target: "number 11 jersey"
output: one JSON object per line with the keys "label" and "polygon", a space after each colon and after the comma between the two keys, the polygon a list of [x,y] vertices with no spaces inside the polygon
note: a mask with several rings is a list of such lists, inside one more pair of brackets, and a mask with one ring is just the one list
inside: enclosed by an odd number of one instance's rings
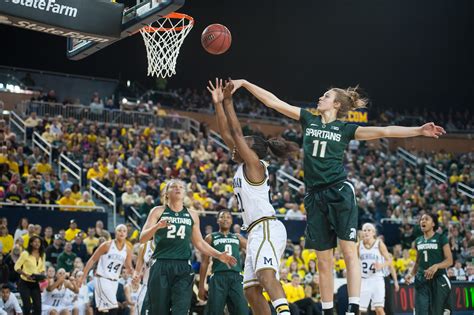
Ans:
{"label": "number 11 jersey", "polygon": [[127,247],[125,243],[123,247],[120,251],[117,247],[114,239],[111,244],[108,252],[100,257],[97,268],[97,275],[104,278],[111,280],[118,280],[120,277],[122,268],[125,262],[127,254]]}

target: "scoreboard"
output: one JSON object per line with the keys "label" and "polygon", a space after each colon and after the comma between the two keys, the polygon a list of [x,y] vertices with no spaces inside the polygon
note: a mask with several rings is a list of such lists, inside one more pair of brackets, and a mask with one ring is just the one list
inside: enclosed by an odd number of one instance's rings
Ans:
{"label": "scoreboard", "polygon": [[[452,284],[452,302],[453,310],[455,315],[470,315],[474,314],[474,282],[454,281]],[[400,288],[399,292],[395,292],[392,284],[390,287],[390,297],[392,298],[393,314],[400,315],[404,315],[413,314],[413,309],[415,304],[414,295],[414,285],[408,285],[400,284]]]}

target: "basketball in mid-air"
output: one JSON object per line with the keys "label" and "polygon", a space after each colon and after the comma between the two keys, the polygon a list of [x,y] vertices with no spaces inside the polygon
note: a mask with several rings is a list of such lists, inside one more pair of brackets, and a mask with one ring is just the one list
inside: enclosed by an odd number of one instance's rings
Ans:
{"label": "basketball in mid-air", "polygon": [[226,26],[219,24],[212,24],[206,27],[201,36],[201,43],[204,49],[210,54],[219,55],[224,53],[231,47],[232,37],[230,32]]}

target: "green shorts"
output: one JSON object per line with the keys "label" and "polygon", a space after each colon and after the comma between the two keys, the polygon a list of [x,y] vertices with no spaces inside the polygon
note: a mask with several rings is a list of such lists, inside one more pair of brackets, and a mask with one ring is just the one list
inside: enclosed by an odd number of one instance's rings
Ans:
{"label": "green shorts", "polygon": [[451,284],[446,274],[440,274],[429,280],[419,281],[415,280],[415,311],[416,315],[442,315],[445,310],[452,310]]}
{"label": "green shorts", "polygon": [[304,204],[307,215],[307,225],[305,233],[305,247],[309,249],[314,249],[322,251],[337,247],[337,238],[348,241],[357,241],[358,216],[358,211],[355,196],[355,191],[351,182],[347,181],[342,181],[322,190],[310,190],[304,200]]}
{"label": "green shorts", "polygon": [[243,287],[243,278],[240,273],[233,271],[226,271],[222,272],[217,272],[212,275],[209,282],[208,300],[205,313],[207,315],[220,315],[224,314],[225,305],[227,305],[230,315],[248,315],[249,311],[248,304],[244,296]]}
{"label": "green shorts", "polygon": [[141,311],[141,315],[187,315],[191,306],[192,292],[192,288],[194,280],[194,272],[192,267],[187,260],[158,260],[151,266],[145,299]]}

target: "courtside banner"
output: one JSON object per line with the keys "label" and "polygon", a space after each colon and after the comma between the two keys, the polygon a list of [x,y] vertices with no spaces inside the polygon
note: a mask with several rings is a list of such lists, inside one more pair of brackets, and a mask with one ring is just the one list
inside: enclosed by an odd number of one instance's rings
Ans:
{"label": "courtside banner", "polygon": [[21,28],[43,32],[50,34],[102,42],[106,42],[112,39],[120,38],[123,9],[123,4],[114,3],[110,1],[99,0],[0,0],[0,24],[4,24]]}

